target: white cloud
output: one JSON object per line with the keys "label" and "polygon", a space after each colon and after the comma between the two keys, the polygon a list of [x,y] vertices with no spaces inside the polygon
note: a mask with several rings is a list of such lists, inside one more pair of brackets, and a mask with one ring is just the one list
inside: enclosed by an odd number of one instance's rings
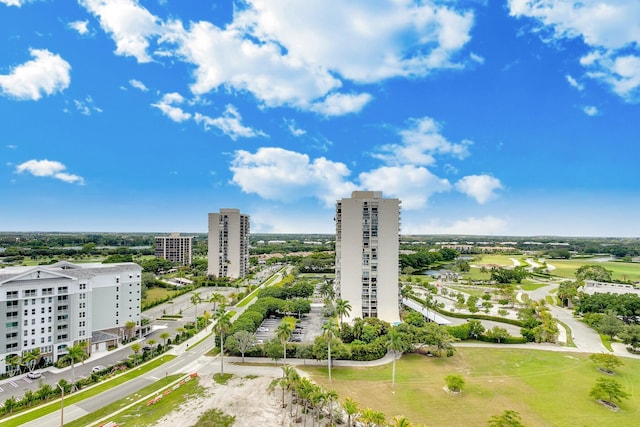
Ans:
{"label": "white cloud", "polygon": [[73,100],[74,104],[79,112],[84,115],[88,116],[95,112],[102,112],[102,109],[94,105],[94,102],[91,96],[87,96],[84,100]]}
{"label": "white cloud", "polygon": [[570,75],[567,74],[565,77],[570,86],[578,90],[579,91],[583,91],[584,89],[584,85],[580,83],[574,78]]}
{"label": "white cloud", "polygon": [[132,87],[137,89],[143,92],[147,92],[149,90],[148,89],[143,82],[140,81],[135,79],[131,79],[130,81],[129,79],[129,83]]}
{"label": "white cloud", "polygon": [[33,0],[0,0],[0,3],[2,3],[6,5],[7,6],[13,6],[20,7],[25,4]]}
{"label": "white cloud", "polygon": [[472,12],[461,12],[452,7],[425,2],[402,0],[382,2],[345,2],[341,0],[248,0],[250,7],[236,15],[234,26],[250,33],[264,42],[276,43],[284,47],[288,55],[308,64],[316,64],[326,69],[333,70],[346,79],[358,82],[374,82],[393,77],[405,76],[425,76],[434,69],[461,67],[454,59],[459,50],[470,40],[470,31],[474,20]]}
{"label": "white cloud", "polygon": [[195,114],[194,119],[198,124],[202,123],[207,131],[212,126],[217,128],[225,134],[235,141],[240,137],[244,138],[248,138],[260,136],[267,136],[264,132],[247,127],[242,124],[242,117],[234,106],[228,104],[221,117],[213,118],[197,113]]}
{"label": "white cloud", "polygon": [[283,55],[279,46],[273,43],[256,44],[245,38],[243,33],[231,29],[223,30],[207,22],[193,23],[188,31],[182,29],[181,23],[175,22],[170,25],[171,30],[162,40],[177,44],[179,55],[187,62],[195,65],[195,81],[190,88],[195,95],[201,95],[222,87],[231,90],[251,93],[263,104],[270,107],[289,105],[303,108],[308,106],[311,102],[340,87],[341,83],[326,70],[316,65],[305,63],[288,55]]}
{"label": "white cloud", "polygon": [[456,220],[451,223],[443,223],[439,220],[424,222],[425,221],[407,222],[403,221],[403,229],[406,229],[405,233],[420,234],[438,234],[461,235],[500,235],[506,232],[507,221],[503,219],[491,216],[479,217],[481,218],[472,217]]}
{"label": "white cloud", "polygon": [[472,12],[459,10],[455,5],[399,0],[380,2],[345,2],[341,0],[248,0],[234,4],[233,21],[223,28],[206,21],[184,23],[177,19],[162,20],[152,14],[136,0],[79,0],[80,4],[99,19],[101,27],[116,41],[116,54],[136,57],[139,62],[148,62],[154,59],[177,58],[195,66],[192,88],[193,95],[202,95],[221,88],[230,92],[247,92],[267,107],[289,106],[330,116],[359,112],[372,98],[367,94],[350,94],[338,92],[345,82],[372,83],[395,77],[423,77],[435,70],[452,68],[461,69],[469,62],[482,63],[483,58],[473,53],[467,58],[461,58],[461,50],[469,40],[474,18]]}
{"label": "white cloud", "polygon": [[640,101],[640,52],[636,55],[617,55],[610,53],[602,53],[594,52],[580,59],[581,63],[589,68],[587,76],[601,81],[610,86],[613,92],[629,102],[636,102]]}
{"label": "white cloud", "polygon": [[534,30],[550,34],[549,41],[580,38],[592,51],[580,59],[580,63],[588,69],[587,76],[600,81],[611,87],[612,91],[630,103],[640,101],[640,19],[640,2],[636,0],[583,0],[579,2],[572,0],[509,0],[511,16],[532,18],[540,23],[540,27]]}
{"label": "white cloud", "polygon": [[600,114],[600,112],[597,107],[593,106],[584,106],[582,109],[584,113],[588,115],[589,116],[596,116]]}
{"label": "white cloud", "polygon": [[374,98],[369,94],[365,93],[359,94],[348,94],[334,93],[329,95],[323,100],[311,106],[310,110],[326,116],[339,116],[351,113],[357,113]]}
{"label": "white cloud", "polygon": [[147,52],[149,45],[149,39],[161,35],[162,29],[158,19],[146,9],[138,4],[138,0],[79,0],[80,5],[97,17],[103,30],[111,35],[116,44],[116,54],[135,57],[139,63],[149,62],[153,60]]}
{"label": "white cloud", "polygon": [[449,142],[441,133],[441,126],[434,120],[428,117],[424,117],[419,119],[411,119],[407,128],[403,129],[398,132],[402,139],[402,144],[389,144],[381,146],[373,156],[389,164],[399,164],[430,165],[435,163],[434,155],[439,154],[447,154],[462,159],[469,155],[468,147],[473,143],[467,139],[458,144]]}
{"label": "white cloud", "polygon": [[76,21],[70,22],[67,27],[76,31],[81,35],[86,35],[90,33],[88,26],[89,23],[87,19],[83,21]]}
{"label": "white cloud", "polygon": [[[191,113],[186,112],[179,107],[174,106],[177,104],[181,104],[184,102],[184,98],[180,94],[176,93],[169,93],[164,95],[162,99],[158,103],[150,104],[154,107],[159,109],[161,112],[172,120],[179,123],[188,120],[192,117]],[[136,87],[133,83],[132,86]]]}
{"label": "white cloud", "polygon": [[76,183],[80,185],[84,185],[84,180],[82,177],[65,172],[67,166],[57,161],[51,161],[46,159],[44,160],[30,160],[17,166],[15,172],[21,174],[25,172],[37,177],[52,177],[68,183]]}
{"label": "white cloud", "polygon": [[30,49],[30,54],[34,59],[23,64],[13,67],[9,75],[0,75],[0,89],[4,95],[20,100],[32,100],[37,101],[44,95],[51,95],[55,93],[64,91],[70,85],[70,72],[71,68],[70,64],[57,54],[54,54],[45,49]]}
{"label": "white cloud", "polygon": [[337,199],[349,195],[356,187],[345,179],[350,175],[350,171],[344,163],[334,162],[322,157],[311,160],[308,155],[295,152],[275,147],[262,147],[254,154],[244,150],[236,151],[230,168],[233,173],[232,183],[236,184],[246,193],[254,193],[265,199],[289,202],[307,197],[320,199],[327,207],[334,206]]}
{"label": "white cloud", "polygon": [[455,186],[457,190],[475,199],[479,204],[483,204],[495,197],[495,191],[503,188],[500,180],[488,175],[470,175],[464,177],[457,182],[456,182]]}
{"label": "white cloud", "polygon": [[425,207],[429,198],[436,193],[450,191],[451,185],[447,179],[440,178],[431,173],[427,168],[410,165],[405,166],[381,167],[368,172],[364,172],[359,175],[359,180],[362,188],[373,189],[382,191],[387,196],[394,196],[401,199],[403,209],[411,210]]}
{"label": "white cloud", "polygon": [[284,121],[286,126],[289,131],[293,136],[298,137],[305,135],[307,132],[304,130],[297,127],[295,120],[291,119],[286,119],[285,117]]}

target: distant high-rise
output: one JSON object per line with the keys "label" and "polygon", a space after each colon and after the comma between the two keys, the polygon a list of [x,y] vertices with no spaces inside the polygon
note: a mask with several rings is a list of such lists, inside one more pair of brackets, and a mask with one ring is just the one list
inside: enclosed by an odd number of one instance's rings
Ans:
{"label": "distant high-rise", "polygon": [[193,258],[193,236],[182,236],[178,233],[171,233],[170,236],[161,236],[155,237],[155,249],[154,253],[156,257],[161,258],[183,265],[191,265]]}
{"label": "distant high-rise", "polygon": [[354,191],[351,198],[344,198],[336,202],[336,240],[335,287],[337,296],[349,302],[352,308],[350,318],[363,317],[377,317],[390,323],[399,322],[399,249],[400,199],[383,198],[381,191]]}
{"label": "distant high-rise", "polygon": [[241,214],[239,209],[221,209],[219,213],[209,213],[208,218],[208,274],[213,276],[234,278],[245,277],[249,266],[249,236],[250,232],[249,215]]}

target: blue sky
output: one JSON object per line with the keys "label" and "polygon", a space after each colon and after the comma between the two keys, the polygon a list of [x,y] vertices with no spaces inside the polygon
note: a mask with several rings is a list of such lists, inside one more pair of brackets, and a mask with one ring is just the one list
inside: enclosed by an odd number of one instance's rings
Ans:
{"label": "blue sky", "polygon": [[640,132],[640,3],[636,0],[422,0],[247,0],[243,1],[163,0],[0,0],[0,199],[0,231],[75,231],[206,232],[207,213],[231,206],[251,215],[253,232],[332,233],[334,202],[356,190],[377,190],[402,200],[402,234],[435,234],[602,236],[638,236],[640,197],[638,157]]}

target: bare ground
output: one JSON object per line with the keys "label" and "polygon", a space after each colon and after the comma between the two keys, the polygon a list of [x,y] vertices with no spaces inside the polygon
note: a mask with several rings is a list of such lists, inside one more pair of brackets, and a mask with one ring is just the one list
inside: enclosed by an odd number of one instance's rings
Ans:
{"label": "bare ground", "polygon": [[271,391],[269,387],[274,378],[261,376],[256,378],[235,376],[224,385],[216,383],[212,378],[212,374],[200,377],[200,384],[206,389],[203,395],[185,402],[180,409],[169,414],[160,420],[155,426],[165,427],[188,426],[194,425],[202,414],[209,409],[221,409],[226,415],[232,415],[236,417],[234,427],[255,426],[288,426],[294,422],[290,416],[288,408],[282,408],[282,395],[279,386]]}

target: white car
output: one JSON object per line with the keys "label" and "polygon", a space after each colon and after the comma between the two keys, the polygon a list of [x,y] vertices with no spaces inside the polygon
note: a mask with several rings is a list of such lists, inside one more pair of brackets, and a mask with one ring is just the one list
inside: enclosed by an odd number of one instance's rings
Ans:
{"label": "white car", "polygon": [[102,371],[106,369],[105,366],[99,365],[95,366],[91,369],[92,374],[93,373],[94,373]]}
{"label": "white car", "polygon": [[31,379],[37,379],[41,377],[41,372],[37,370],[35,370],[27,373],[27,377]]}

